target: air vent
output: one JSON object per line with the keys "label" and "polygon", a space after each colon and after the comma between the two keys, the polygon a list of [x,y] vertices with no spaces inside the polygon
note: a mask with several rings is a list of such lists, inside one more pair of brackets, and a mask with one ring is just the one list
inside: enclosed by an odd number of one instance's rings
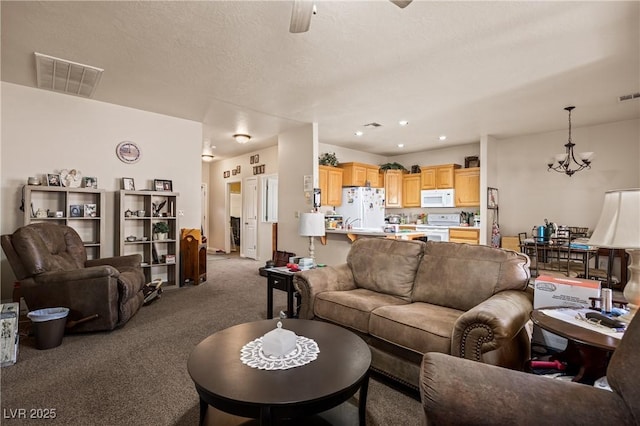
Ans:
{"label": "air vent", "polygon": [[636,93],[629,94],[621,96],[618,97],[618,101],[621,102],[628,101],[636,99],[640,99],[640,92],[636,92]]}
{"label": "air vent", "polygon": [[364,127],[371,127],[375,128],[383,126],[381,124],[374,122],[371,123],[365,124]]}
{"label": "air vent", "polygon": [[102,69],[46,55],[35,52],[36,62],[37,84],[39,88],[61,92],[89,98],[92,97],[104,70]]}

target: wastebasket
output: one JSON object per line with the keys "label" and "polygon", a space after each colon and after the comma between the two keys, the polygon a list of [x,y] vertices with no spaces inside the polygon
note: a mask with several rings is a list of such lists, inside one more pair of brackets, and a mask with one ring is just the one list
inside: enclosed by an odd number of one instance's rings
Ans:
{"label": "wastebasket", "polygon": [[33,325],[33,329],[36,341],[36,349],[48,349],[56,347],[62,343],[69,309],[64,307],[56,307],[37,310],[28,313],[27,315],[31,320]]}

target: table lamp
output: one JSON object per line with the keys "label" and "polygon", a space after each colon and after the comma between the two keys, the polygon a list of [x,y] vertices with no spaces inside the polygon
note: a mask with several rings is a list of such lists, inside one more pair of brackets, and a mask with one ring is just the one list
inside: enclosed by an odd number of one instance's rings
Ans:
{"label": "table lamp", "polygon": [[302,213],[300,217],[299,226],[299,235],[304,236],[308,236],[310,241],[309,250],[309,256],[315,265],[314,252],[314,237],[319,236],[325,236],[325,230],[324,213]]}
{"label": "table lamp", "polygon": [[623,294],[628,303],[629,312],[618,319],[628,322],[633,318],[640,304],[640,188],[633,189],[615,190],[606,192],[600,217],[588,244],[598,247],[625,249],[630,258],[628,268],[630,277],[624,289]]}

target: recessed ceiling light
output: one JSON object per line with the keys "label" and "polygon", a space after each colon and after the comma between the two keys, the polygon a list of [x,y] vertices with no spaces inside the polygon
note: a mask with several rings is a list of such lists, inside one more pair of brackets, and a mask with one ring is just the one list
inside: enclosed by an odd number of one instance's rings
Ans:
{"label": "recessed ceiling light", "polygon": [[402,148],[404,147],[404,144],[400,143],[401,144],[397,144],[397,147]]}
{"label": "recessed ceiling light", "polygon": [[356,131],[354,134],[357,136],[362,136],[363,134],[363,132],[361,131]]}
{"label": "recessed ceiling light", "polygon": [[446,140],[447,138],[447,136],[445,135],[441,135],[440,137],[439,135],[439,140],[442,141]]}
{"label": "recessed ceiling light", "polygon": [[404,126],[408,125],[409,122],[406,120],[401,120],[400,122],[399,120],[399,124],[400,126]]}

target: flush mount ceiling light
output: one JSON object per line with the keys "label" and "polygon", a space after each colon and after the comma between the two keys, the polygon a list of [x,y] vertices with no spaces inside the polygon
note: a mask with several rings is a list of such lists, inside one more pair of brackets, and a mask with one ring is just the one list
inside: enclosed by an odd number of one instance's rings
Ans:
{"label": "flush mount ceiling light", "polygon": [[402,148],[404,147],[404,144],[403,143],[399,143],[398,145],[397,143],[397,147]]}
{"label": "flush mount ceiling light", "polygon": [[233,137],[237,143],[244,144],[248,142],[251,138],[251,136],[246,134],[234,134]]}
{"label": "flush mount ceiling light", "polygon": [[[571,133],[571,112],[576,106],[570,106],[563,109],[568,110],[568,114],[569,129],[568,134],[568,142],[564,145],[566,149],[566,153],[555,155],[555,161],[557,164],[554,168],[554,160],[552,159],[548,161],[548,171],[554,170],[558,172],[567,174],[568,176],[572,176],[575,172],[580,171],[586,168],[591,169],[591,157],[593,156],[593,152],[584,152],[579,154],[580,162],[577,161],[574,155],[574,148],[575,144],[572,142]],[[571,169],[572,161],[578,168]]]}
{"label": "flush mount ceiling light", "polygon": [[447,138],[447,136],[445,135],[441,135],[440,137],[439,135],[439,140],[442,141],[446,140]]}
{"label": "flush mount ceiling light", "polygon": [[35,52],[36,64],[37,87],[43,89],[55,91],[89,98],[92,97],[104,70],[99,68],[70,61],[46,55]]}
{"label": "flush mount ceiling light", "polygon": [[406,120],[401,120],[400,122],[399,120],[399,125],[402,126],[406,126],[410,123]]}
{"label": "flush mount ceiling light", "polygon": [[209,162],[213,161],[214,157],[211,144],[209,139],[205,139],[203,143],[203,148],[201,156],[203,162]]}
{"label": "flush mount ceiling light", "polygon": [[361,131],[357,131],[353,134],[357,136],[362,136],[363,134],[363,132]]}

